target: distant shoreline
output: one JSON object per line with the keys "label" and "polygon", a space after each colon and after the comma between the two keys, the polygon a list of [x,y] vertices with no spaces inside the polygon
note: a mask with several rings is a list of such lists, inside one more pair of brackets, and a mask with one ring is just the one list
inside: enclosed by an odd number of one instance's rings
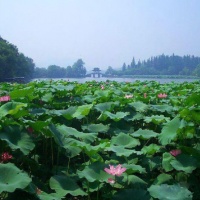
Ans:
{"label": "distant shoreline", "polygon": [[172,77],[174,78],[164,77],[161,78],[157,77],[144,77],[145,76],[141,77],[105,77],[95,78],[91,77],[73,78],[43,78],[33,79],[30,81],[47,81],[51,80],[56,81],[61,81],[59,80],[73,82],[83,83],[91,81],[102,82],[112,81],[121,82],[129,82],[142,81],[140,82],[149,81],[156,81],[162,84],[164,83],[175,82],[179,83],[184,82],[192,82],[199,81],[200,79],[194,78],[185,78],[187,77],[182,78],[178,77],[180,78]]}
{"label": "distant shoreline", "polygon": [[55,78],[57,77],[52,78],[50,77],[34,78],[32,79],[79,79],[90,78],[94,79],[109,78],[147,78],[152,79],[150,78],[159,79],[178,79],[176,78],[181,79],[200,79],[200,77],[194,76],[177,75],[124,75],[120,76],[114,75],[115,76],[109,75],[106,76],[104,75],[100,77],[97,77],[86,76],[78,77],[66,77],[58,78],[60,77]]}
{"label": "distant shoreline", "polygon": [[102,77],[109,78],[152,78],[165,79],[169,78],[170,79],[178,79],[176,78],[181,79],[200,79],[200,77],[195,76],[191,76],[177,75],[124,75],[120,76],[104,76]]}

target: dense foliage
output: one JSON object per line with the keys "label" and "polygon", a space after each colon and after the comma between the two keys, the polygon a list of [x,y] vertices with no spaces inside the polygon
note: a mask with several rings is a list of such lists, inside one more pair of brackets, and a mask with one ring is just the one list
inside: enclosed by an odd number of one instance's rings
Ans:
{"label": "dense foliage", "polygon": [[198,200],[200,195],[200,114],[200,82],[186,83],[174,83],[160,84],[154,81],[148,82],[121,83],[113,82],[88,82],[81,84],[76,82],[58,81],[47,81],[45,82],[31,82],[27,84],[9,84],[5,83],[0,85],[0,195],[0,199],[49,200],[71,199],[110,200],[125,200],[129,199],[140,200],[160,199],[165,200]]}
{"label": "dense foliage", "polygon": [[190,56],[189,55],[181,57],[181,56],[174,55],[174,54],[170,56],[164,54],[159,56],[149,58],[149,59],[141,61],[140,60],[136,63],[134,57],[131,63],[129,65],[123,64],[122,69],[117,71],[112,69],[111,67],[108,67],[106,74],[117,75],[190,75],[199,76],[200,78],[200,57]]}
{"label": "dense foliage", "polygon": [[86,73],[86,67],[85,69],[84,64],[85,64],[82,59],[78,59],[72,66],[69,66],[66,68],[55,65],[49,65],[47,69],[45,68],[40,68],[38,67],[35,69],[34,78],[59,78],[74,77],[76,78],[85,77]]}
{"label": "dense foliage", "polygon": [[19,53],[17,47],[0,37],[0,82],[3,81],[4,81],[8,78],[20,77],[24,77],[26,80],[30,80],[32,78],[34,71],[35,64],[34,64],[32,59],[25,56],[21,53]]}

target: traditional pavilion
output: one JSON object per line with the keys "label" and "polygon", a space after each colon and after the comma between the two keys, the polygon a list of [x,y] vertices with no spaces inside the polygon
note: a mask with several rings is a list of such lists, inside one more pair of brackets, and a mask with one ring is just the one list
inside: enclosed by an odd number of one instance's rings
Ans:
{"label": "traditional pavilion", "polygon": [[92,70],[91,77],[94,77],[94,79],[97,75],[98,78],[102,77],[102,74],[100,69],[96,67],[97,68],[95,68]]}

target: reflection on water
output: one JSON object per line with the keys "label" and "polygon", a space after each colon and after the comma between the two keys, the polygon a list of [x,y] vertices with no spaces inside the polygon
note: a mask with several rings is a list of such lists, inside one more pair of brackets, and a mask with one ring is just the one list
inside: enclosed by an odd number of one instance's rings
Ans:
{"label": "reflection on water", "polygon": [[[68,81],[73,82],[75,81],[80,83],[84,83],[88,81],[94,81],[94,80],[99,82],[101,81],[105,81],[109,80],[109,81],[126,82],[134,82],[138,80],[142,82],[145,81],[156,81],[160,83],[165,83],[174,82],[179,83],[186,82],[190,82],[199,81],[199,79],[176,79],[162,78],[109,78],[103,77],[97,78],[87,77],[85,78],[67,78],[59,79],[61,78],[55,79],[57,78],[51,79],[53,80],[64,80]],[[46,79],[33,79],[33,81],[37,81],[52,80],[48,78]]]}

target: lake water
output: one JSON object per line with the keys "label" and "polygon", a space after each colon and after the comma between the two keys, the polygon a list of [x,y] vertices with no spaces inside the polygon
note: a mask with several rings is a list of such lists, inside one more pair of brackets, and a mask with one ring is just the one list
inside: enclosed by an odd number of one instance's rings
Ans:
{"label": "lake water", "polygon": [[[80,83],[84,83],[88,81],[92,81],[94,80],[99,82],[102,81],[108,81],[106,80],[121,82],[134,82],[138,80],[141,81],[156,81],[162,84],[162,83],[177,82],[175,83],[189,82],[200,81],[200,79],[185,79],[165,78],[133,78],[110,78],[102,77],[98,78],[86,77],[84,78],[71,78],[55,79],[52,80],[64,80],[72,82],[76,81]],[[39,81],[50,80],[52,79],[33,79],[33,81]]]}

